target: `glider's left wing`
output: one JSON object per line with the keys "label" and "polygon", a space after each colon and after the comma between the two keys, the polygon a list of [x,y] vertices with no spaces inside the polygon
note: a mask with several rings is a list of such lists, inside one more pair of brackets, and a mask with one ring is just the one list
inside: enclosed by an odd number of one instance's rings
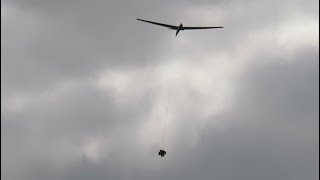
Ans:
{"label": "glider's left wing", "polygon": [[171,29],[178,29],[178,26],[175,26],[161,23],[150,21],[139,19],[137,19],[137,20],[149,23],[162,26],[167,27]]}

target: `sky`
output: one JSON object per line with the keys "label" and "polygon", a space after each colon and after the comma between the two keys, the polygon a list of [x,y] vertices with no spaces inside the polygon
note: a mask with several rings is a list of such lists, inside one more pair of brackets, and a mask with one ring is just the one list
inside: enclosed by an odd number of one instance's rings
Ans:
{"label": "sky", "polygon": [[[153,179],[192,180],[197,179],[236,180],[314,180],[319,178],[319,2],[314,0],[244,0],[240,1],[202,0],[155,1],[151,0],[90,0],[1,0],[1,179],[10,180],[106,180],[142,180]],[[175,31],[135,20],[138,18],[176,25],[182,23],[186,26],[223,26],[223,29],[183,31],[176,37]],[[162,148],[168,152],[162,158],[157,154]],[[165,116],[169,93],[172,88],[166,120]],[[164,131],[164,145],[162,141],[163,127]]]}

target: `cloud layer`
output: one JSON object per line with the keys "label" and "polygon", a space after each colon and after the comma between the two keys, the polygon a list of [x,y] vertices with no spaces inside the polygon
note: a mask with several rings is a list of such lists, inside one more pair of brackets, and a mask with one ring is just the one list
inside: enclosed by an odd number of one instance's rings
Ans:
{"label": "cloud layer", "polygon": [[[1,128],[2,132],[1,143],[1,178],[10,180],[23,179],[29,180],[86,179],[214,179],[267,180],[271,179],[294,180],[319,178],[319,3],[312,1],[241,1],[162,1],[71,1],[4,0],[1,4],[2,45],[1,78]],[[136,17],[172,24],[225,26],[224,30],[182,31],[176,38],[173,31],[137,21]],[[161,137],[169,91],[172,84],[172,92],[164,136],[167,155],[163,158],[156,155],[163,145]]]}

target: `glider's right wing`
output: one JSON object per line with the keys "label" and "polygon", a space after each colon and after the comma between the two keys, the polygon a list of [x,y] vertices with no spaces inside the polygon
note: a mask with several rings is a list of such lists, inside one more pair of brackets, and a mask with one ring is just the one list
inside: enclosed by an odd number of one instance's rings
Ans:
{"label": "glider's right wing", "polygon": [[150,21],[139,19],[137,19],[137,20],[149,23],[162,26],[167,27],[171,29],[176,29],[174,30],[178,29],[178,26],[175,26],[161,23]]}
{"label": "glider's right wing", "polygon": [[222,27],[183,27],[183,30],[187,30],[200,29],[209,29],[220,28],[224,28]]}

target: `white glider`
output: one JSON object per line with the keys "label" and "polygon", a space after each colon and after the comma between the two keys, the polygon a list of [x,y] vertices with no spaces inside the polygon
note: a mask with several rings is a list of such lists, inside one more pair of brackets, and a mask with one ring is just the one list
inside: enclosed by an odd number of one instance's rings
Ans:
{"label": "white glider", "polygon": [[195,27],[183,26],[182,22],[179,26],[177,26],[166,24],[150,21],[141,19],[137,19],[137,20],[153,24],[166,27],[173,30],[176,30],[176,36],[178,35],[179,31],[188,30],[203,29],[209,29],[222,28],[224,27]]}

